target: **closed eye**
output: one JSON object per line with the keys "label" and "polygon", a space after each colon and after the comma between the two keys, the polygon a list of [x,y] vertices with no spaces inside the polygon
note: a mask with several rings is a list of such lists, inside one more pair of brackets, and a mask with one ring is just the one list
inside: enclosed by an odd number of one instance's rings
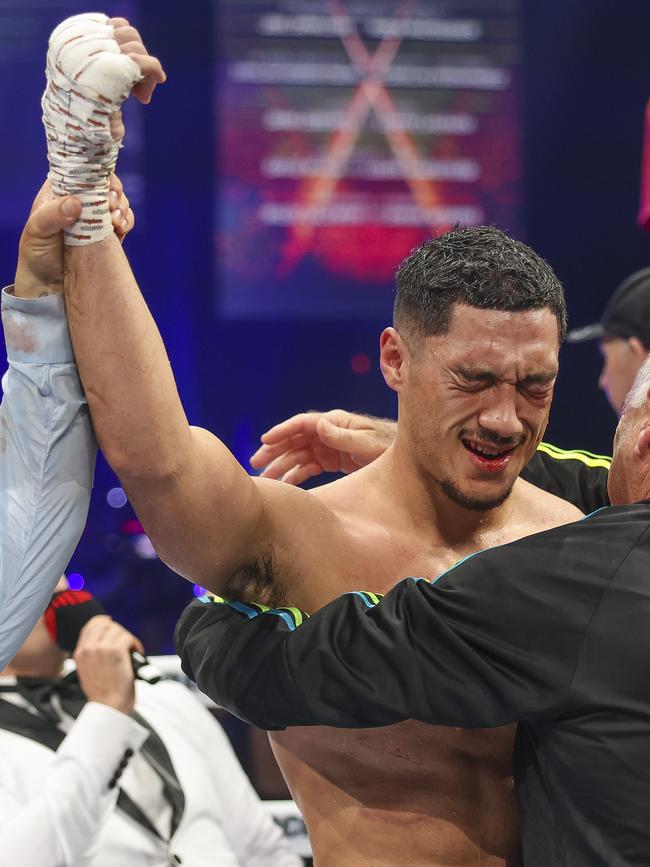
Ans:
{"label": "closed eye", "polygon": [[547,397],[552,393],[555,380],[555,376],[550,380],[546,378],[538,380],[536,379],[531,380],[527,379],[520,382],[517,387],[521,392],[526,394],[535,399],[543,399]]}
{"label": "closed eye", "polygon": [[487,371],[480,371],[460,368],[456,372],[456,376],[459,386],[467,390],[479,390],[490,387],[496,384],[497,380],[494,374]]}
{"label": "closed eye", "polygon": [[[469,368],[459,368],[454,372],[458,387],[466,391],[478,391],[498,385],[501,380],[493,372]],[[533,374],[517,382],[516,386],[518,390],[534,399],[544,399],[552,393],[557,373],[557,371],[545,373]]]}

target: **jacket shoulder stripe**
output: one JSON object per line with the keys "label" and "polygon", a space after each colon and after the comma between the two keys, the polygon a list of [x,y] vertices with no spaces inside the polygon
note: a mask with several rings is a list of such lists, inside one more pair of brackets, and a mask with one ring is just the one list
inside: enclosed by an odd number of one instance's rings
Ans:
{"label": "jacket shoulder stripe", "polygon": [[601,455],[597,455],[581,450],[564,450],[550,444],[542,442],[538,446],[537,450],[556,460],[577,460],[589,467],[593,468],[600,467],[608,470],[611,464],[611,457]]}

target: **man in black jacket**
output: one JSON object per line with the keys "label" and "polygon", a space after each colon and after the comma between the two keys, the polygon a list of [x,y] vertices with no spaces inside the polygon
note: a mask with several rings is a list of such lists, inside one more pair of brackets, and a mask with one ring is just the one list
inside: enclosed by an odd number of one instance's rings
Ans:
{"label": "man in black jacket", "polygon": [[627,399],[616,434],[608,487],[613,507],[601,509],[584,520],[476,554],[432,582],[409,577],[380,600],[367,593],[349,593],[326,606],[297,628],[302,616],[292,609],[269,611],[262,606],[229,605],[212,596],[192,603],[179,621],[176,639],[184,668],[212,698],[245,719],[270,730],[290,725],[381,726],[412,718],[438,725],[484,727],[519,721],[514,763],[522,820],[525,867],[611,867],[650,864],[650,834],[646,811],[650,798],[650,414],[650,360],[644,364]]}

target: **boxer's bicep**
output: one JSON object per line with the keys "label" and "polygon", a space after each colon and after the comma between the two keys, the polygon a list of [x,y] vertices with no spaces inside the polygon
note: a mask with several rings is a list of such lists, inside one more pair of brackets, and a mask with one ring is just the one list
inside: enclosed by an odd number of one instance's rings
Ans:
{"label": "boxer's bicep", "polygon": [[208,431],[193,427],[187,441],[187,453],[170,474],[151,474],[122,478],[123,485],[145,530],[162,560],[171,568],[188,579],[216,591],[241,564],[247,552],[254,551],[262,534],[263,502],[256,485],[223,443]]}
{"label": "boxer's bicep", "polygon": [[318,549],[317,541],[327,523],[324,507],[307,492],[278,482],[253,478],[246,472],[226,446],[210,432],[199,428],[191,428],[188,454],[172,476],[159,478],[155,474],[132,481],[123,478],[125,488],[144,527],[161,559],[176,572],[214,592],[225,594],[232,598],[250,598],[280,604],[280,598],[292,591],[288,564],[301,563],[302,534],[312,534],[313,543],[309,548],[310,555],[316,556]]}

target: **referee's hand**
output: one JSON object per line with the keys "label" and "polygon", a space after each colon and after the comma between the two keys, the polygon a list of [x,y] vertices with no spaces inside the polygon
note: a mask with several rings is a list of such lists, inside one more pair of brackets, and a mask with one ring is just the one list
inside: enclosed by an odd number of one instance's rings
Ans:
{"label": "referee's hand", "polygon": [[[80,215],[81,203],[75,196],[57,198],[53,197],[50,181],[46,181],[39,191],[33,203],[29,218],[21,236],[17,269],[15,279],[14,293],[17,297],[34,298],[63,292],[64,262],[62,231],[71,227]],[[121,242],[135,225],[135,218],[119,178],[114,174],[109,177],[109,209],[115,233]]]}

